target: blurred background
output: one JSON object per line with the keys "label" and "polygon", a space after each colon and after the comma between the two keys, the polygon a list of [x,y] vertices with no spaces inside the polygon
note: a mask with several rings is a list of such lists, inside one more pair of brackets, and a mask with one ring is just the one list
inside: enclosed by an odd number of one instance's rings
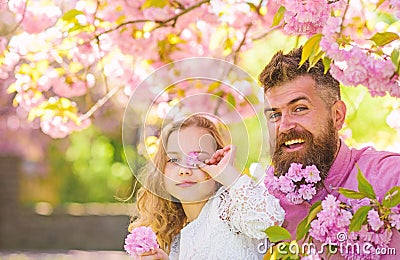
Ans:
{"label": "blurred background", "polygon": [[[140,186],[133,174],[138,172],[147,160],[138,147],[138,140],[123,149],[122,130],[124,111],[130,96],[143,78],[162,65],[179,58],[199,56],[222,58],[237,65],[255,78],[277,50],[286,52],[308,41],[306,36],[288,35],[279,26],[271,30],[279,5],[273,1],[243,1],[257,16],[261,25],[252,31],[246,22],[231,24],[228,18],[214,10],[217,3],[223,6],[225,11],[236,8],[234,19],[252,19],[245,12],[238,14],[238,1],[215,1],[210,10],[210,1],[116,1],[112,3],[105,1],[27,1],[0,1],[0,45],[4,45],[0,60],[0,259],[127,259],[123,246],[131,215],[135,215],[135,192]],[[347,121],[340,134],[347,144],[354,147],[372,145],[376,148],[400,152],[400,105],[397,98],[390,96],[371,96],[370,90],[364,86],[350,87],[342,86],[342,96],[348,107]],[[244,122],[250,134],[249,150],[259,148],[260,135],[257,117],[247,117]],[[148,20],[164,20],[202,2],[199,11],[190,17],[183,15],[175,20],[176,25],[158,23],[165,31],[157,30]],[[253,162],[260,160],[260,156],[238,149],[238,158],[243,158],[246,169]],[[378,22],[385,21],[388,25],[400,27],[397,19],[388,14],[378,14]],[[63,82],[42,83],[52,80],[50,68],[56,70]],[[147,19],[143,24],[131,23],[133,27],[119,26],[130,19]],[[186,27],[195,37],[188,39],[173,30],[183,31]],[[232,123],[229,128],[234,136],[242,136],[241,130]],[[101,38],[109,28],[117,28],[109,38]],[[58,42],[49,46],[54,39],[48,35],[59,33]],[[85,84],[80,93],[76,84],[81,81]],[[42,28],[31,28],[32,23],[41,23]],[[253,33],[254,40],[245,39],[248,32]],[[190,50],[184,47],[191,41],[195,42]],[[126,158],[135,158],[129,166]],[[209,26],[198,23],[203,19]],[[82,46],[87,47],[86,52],[81,49],[75,53]],[[12,62],[15,52],[19,56]],[[130,10],[135,10],[135,14],[128,14]],[[105,45],[114,46],[106,50]],[[145,55],[156,55],[152,59]]]}

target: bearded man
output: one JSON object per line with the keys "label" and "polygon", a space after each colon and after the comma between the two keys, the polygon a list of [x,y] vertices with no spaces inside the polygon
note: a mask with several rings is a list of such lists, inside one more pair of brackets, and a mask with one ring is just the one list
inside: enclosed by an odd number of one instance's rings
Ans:
{"label": "bearded man", "polygon": [[[272,162],[275,172],[279,176],[286,173],[293,162],[300,163],[304,165],[315,165],[320,171],[321,180],[317,185],[317,192],[311,200],[298,205],[293,204],[283,197],[279,199],[286,212],[284,225],[291,233],[295,239],[295,230],[300,221],[307,216],[310,207],[314,202],[324,199],[328,194],[332,194],[342,201],[347,199],[338,193],[336,188],[342,187],[358,191],[357,175],[359,167],[366,178],[372,185],[379,200],[383,199],[385,194],[391,187],[400,185],[400,154],[382,151],[377,151],[371,147],[367,147],[360,150],[349,148],[339,137],[338,132],[345,122],[346,104],[341,100],[339,82],[330,75],[329,71],[324,74],[324,66],[321,60],[313,67],[309,69],[309,65],[307,61],[300,67],[302,48],[298,48],[287,54],[278,52],[260,74],[259,79],[263,86],[266,100],[265,114],[270,132],[272,150],[273,151]],[[391,244],[399,248],[397,253],[400,257],[400,248],[399,232],[394,231]]]}

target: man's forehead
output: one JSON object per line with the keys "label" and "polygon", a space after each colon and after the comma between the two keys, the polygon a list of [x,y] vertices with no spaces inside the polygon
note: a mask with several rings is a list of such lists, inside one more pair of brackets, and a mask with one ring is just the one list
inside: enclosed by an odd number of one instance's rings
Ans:
{"label": "man's forehead", "polygon": [[285,105],[290,105],[295,104],[302,101],[310,103],[312,102],[310,97],[307,95],[303,93],[297,93],[291,97],[289,97],[281,102],[275,104],[271,104],[267,98],[265,98],[264,104],[264,111],[272,111],[276,109],[280,106]]}

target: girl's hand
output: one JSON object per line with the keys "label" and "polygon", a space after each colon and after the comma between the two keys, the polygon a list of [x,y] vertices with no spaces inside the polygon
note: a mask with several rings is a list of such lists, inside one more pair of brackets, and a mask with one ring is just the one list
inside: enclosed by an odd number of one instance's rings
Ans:
{"label": "girl's hand", "polygon": [[212,178],[226,187],[230,187],[236,180],[237,178],[241,176],[234,166],[234,161],[236,153],[236,147],[232,145],[229,145],[225,147],[216,151],[210,159],[205,161],[207,165],[200,167],[200,169],[208,174]]}
{"label": "girl's hand", "polygon": [[167,254],[161,249],[160,248],[156,248],[155,250],[148,252],[144,253],[144,254],[139,256],[134,259],[136,260],[168,260],[169,258]]}

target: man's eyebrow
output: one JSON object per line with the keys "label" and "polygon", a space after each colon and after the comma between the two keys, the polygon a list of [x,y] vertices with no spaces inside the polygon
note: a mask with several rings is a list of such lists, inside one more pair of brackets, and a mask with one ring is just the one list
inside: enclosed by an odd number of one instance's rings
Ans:
{"label": "man's eyebrow", "polygon": [[[294,104],[299,101],[302,100],[304,100],[310,103],[311,102],[309,98],[305,96],[301,96],[299,97],[298,97],[292,100],[287,103],[288,106]],[[277,109],[279,108],[270,107],[268,107],[264,109],[264,112],[275,111],[279,110]]]}

